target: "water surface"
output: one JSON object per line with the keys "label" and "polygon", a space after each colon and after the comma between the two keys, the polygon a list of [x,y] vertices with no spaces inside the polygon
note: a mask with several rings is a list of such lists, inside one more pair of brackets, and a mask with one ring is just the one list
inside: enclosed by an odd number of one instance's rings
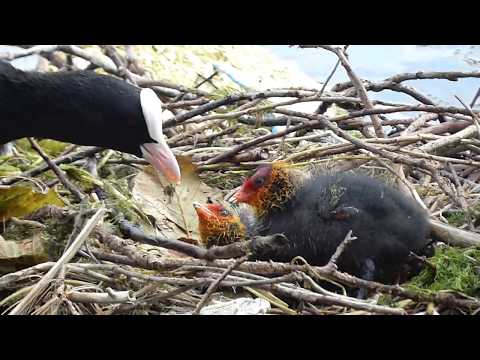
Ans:
{"label": "water surface", "polygon": [[[353,69],[360,77],[374,82],[379,81],[399,73],[425,71],[480,71],[480,46],[475,45],[463,46],[444,45],[438,46],[395,45],[351,45],[348,50],[349,58]],[[335,55],[322,49],[303,49],[281,45],[265,46],[281,59],[293,63],[310,77],[322,83],[333,69],[337,59]],[[402,83],[413,87],[439,105],[448,105],[461,106],[453,95],[457,95],[469,104],[480,87],[480,78],[467,78],[454,82],[446,80],[417,80],[407,81]],[[418,103],[415,99],[400,93],[389,91],[383,91],[379,93],[369,92],[369,96],[374,99],[412,104]],[[341,65],[330,82],[329,86],[349,79]],[[480,99],[477,103],[476,108],[480,108]]]}

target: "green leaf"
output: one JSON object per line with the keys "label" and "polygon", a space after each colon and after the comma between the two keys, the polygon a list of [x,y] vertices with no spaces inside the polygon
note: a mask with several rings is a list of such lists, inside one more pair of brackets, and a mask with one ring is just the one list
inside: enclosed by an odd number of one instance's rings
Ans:
{"label": "green leaf", "polygon": [[10,176],[22,174],[19,168],[15,166],[7,164],[6,165],[5,163],[0,165],[0,176]]}
{"label": "green leaf", "polygon": [[88,171],[81,169],[73,165],[63,164],[60,165],[60,169],[66,172],[70,177],[74,179],[78,182],[86,189],[90,189],[95,186],[103,186],[103,182],[92,176]]}
{"label": "green leaf", "polygon": [[15,186],[5,189],[0,189],[0,220],[5,221],[13,217],[23,217],[37,210],[46,205],[55,205],[63,207],[64,203],[58,194],[54,189],[50,189],[47,193],[36,192],[31,188],[27,186]]}

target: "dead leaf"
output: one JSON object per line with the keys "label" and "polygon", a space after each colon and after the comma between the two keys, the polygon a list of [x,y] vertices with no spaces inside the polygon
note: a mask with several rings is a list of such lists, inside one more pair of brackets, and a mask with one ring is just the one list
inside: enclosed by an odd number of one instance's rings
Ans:
{"label": "dead leaf", "polygon": [[42,229],[33,229],[31,236],[22,240],[6,240],[0,237],[0,274],[13,271],[38,264],[49,260],[47,248],[45,241],[42,237]]}
{"label": "dead leaf", "polygon": [[14,240],[6,240],[2,238],[0,242],[0,261],[9,260],[13,260],[24,257],[42,257],[43,261],[45,261],[49,258],[46,254],[44,245],[41,237],[42,229],[35,229],[31,237],[20,241],[20,240],[12,241]]}
{"label": "dead leaf", "polygon": [[12,186],[12,187],[5,189],[0,188],[0,220],[5,221],[13,217],[23,217],[37,210],[46,205],[55,205],[63,207],[64,203],[58,194],[54,189],[49,189],[48,193],[37,192],[30,187],[26,186]]}
{"label": "dead leaf", "polygon": [[206,203],[209,196],[214,201],[223,202],[223,195],[220,190],[209,187],[199,178],[196,167],[188,157],[182,157],[178,156],[177,160],[180,166],[182,177],[182,183],[176,186],[169,183],[163,175],[158,173],[150,166],[146,166],[143,172],[139,173],[134,180],[134,185],[132,191],[133,198],[143,212],[152,216],[158,221],[157,226],[160,232],[163,236],[173,238],[186,237],[198,239],[198,221],[197,216],[192,204],[194,202]]}

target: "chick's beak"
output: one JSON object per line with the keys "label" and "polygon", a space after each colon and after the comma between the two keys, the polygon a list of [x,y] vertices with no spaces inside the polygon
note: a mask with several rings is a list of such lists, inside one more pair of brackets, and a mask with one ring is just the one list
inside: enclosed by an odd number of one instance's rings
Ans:
{"label": "chick's beak", "polygon": [[145,143],[141,145],[141,149],[144,159],[148,161],[153,167],[163,174],[171,182],[177,184],[181,183],[181,176],[180,172],[179,165],[172,151],[165,142],[160,143]]}
{"label": "chick's beak", "polygon": [[230,202],[235,203],[242,203],[247,202],[250,198],[251,196],[243,187],[237,191],[230,199]]}
{"label": "chick's beak", "polygon": [[211,217],[215,217],[215,215],[208,207],[195,202],[194,201],[193,205],[198,216],[199,220],[207,220],[213,218]]}

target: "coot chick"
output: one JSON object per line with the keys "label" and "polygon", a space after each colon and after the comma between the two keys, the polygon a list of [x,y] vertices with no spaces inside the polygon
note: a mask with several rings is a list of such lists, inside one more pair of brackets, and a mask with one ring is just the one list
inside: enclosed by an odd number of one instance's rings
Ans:
{"label": "coot chick", "polygon": [[283,233],[288,239],[288,245],[281,254],[277,253],[258,260],[270,260],[288,262],[296,256],[303,256],[310,264],[320,266],[325,265],[350,230],[357,239],[350,243],[337,261],[340,270],[364,279],[394,284],[404,272],[410,261],[410,251],[422,256],[428,247],[430,228],[427,215],[416,203],[398,191],[375,179],[364,176],[341,173],[305,176],[281,163],[270,166],[262,166],[249,178],[243,184],[241,188],[234,196],[234,201],[251,205],[254,209],[261,224],[260,235]]}
{"label": "coot chick", "polygon": [[250,212],[245,209],[230,210],[220,204],[214,203],[203,204],[195,203],[193,205],[196,211],[198,217],[200,238],[201,242],[205,247],[209,248],[213,246],[222,246],[245,240],[249,237],[256,235],[257,231],[255,224],[255,219]]}
{"label": "coot chick", "polygon": [[119,79],[89,71],[55,72],[51,73],[25,72],[15,68],[7,62],[0,60],[0,145],[27,136],[47,138],[82,145],[98,146],[142,156],[171,181],[176,183],[180,182],[180,172],[178,164],[162,133],[162,102],[151,89],[140,89]]}

